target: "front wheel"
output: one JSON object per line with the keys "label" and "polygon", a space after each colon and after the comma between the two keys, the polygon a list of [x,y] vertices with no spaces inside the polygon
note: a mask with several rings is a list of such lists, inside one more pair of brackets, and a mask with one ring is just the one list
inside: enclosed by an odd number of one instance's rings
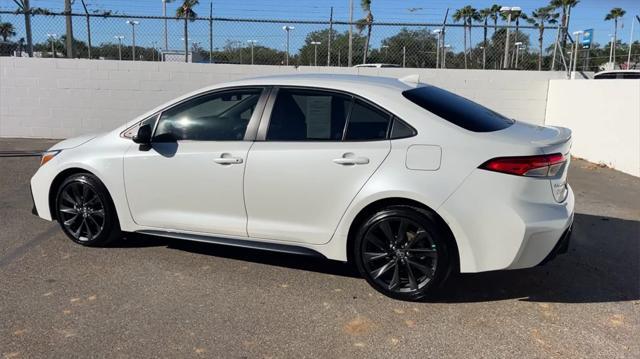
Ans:
{"label": "front wheel", "polygon": [[56,198],[56,213],[57,219],[66,235],[75,242],[87,246],[104,246],[120,238],[120,229],[116,211],[106,188],[98,178],[88,173],[73,174],[65,179],[59,187]]}
{"label": "front wheel", "polygon": [[447,233],[431,212],[408,206],[393,206],[375,213],[362,224],[355,239],[354,259],[361,274],[376,290],[390,297],[403,300],[419,300],[424,299],[434,292],[437,286],[445,280],[451,269],[450,251],[448,247]]}

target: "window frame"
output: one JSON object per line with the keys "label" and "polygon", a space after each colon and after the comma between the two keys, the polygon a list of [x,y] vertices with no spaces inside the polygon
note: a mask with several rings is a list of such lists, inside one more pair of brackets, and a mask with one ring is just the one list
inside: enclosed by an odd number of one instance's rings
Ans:
{"label": "window frame", "polygon": [[[388,110],[369,100],[353,93],[337,89],[307,86],[284,85],[280,86],[273,86],[270,92],[263,111],[257,131],[257,135],[254,141],[267,142],[285,142],[308,143],[327,143],[372,142],[392,140],[390,137],[394,121],[397,119],[403,122],[413,130],[413,136],[417,135],[417,130],[412,126],[398,116]],[[348,96],[351,100],[351,104],[344,126],[341,140],[267,140],[266,138],[276,100],[280,89],[284,89],[319,92],[333,95]],[[345,139],[354,104],[357,99],[362,102],[385,114],[389,117],[389,121],[386,132],[385,137],[380,139],[350,140]]]}
{"label": "window frame", "polygon": [[152,143],[161,143],[161,141],[155,141],[156,131],[157,129],[163,114],[189,101],[195,100],[207,96],[213,96],[228,92],[240,90],[252,90],[250,89],[260,90],[260,96],[247,126],[244,136],[242,140],[178,140],[178,142],[227,142],[250,141],[254,141],[256,137],[258,126],[271,90],[271,86],[258,85],[252,86],[248,85],[246,86],[237,86],[214,89],[209,91],[202,92],[173,103],[163,108],[157,112],[155,124],[152,131]]}

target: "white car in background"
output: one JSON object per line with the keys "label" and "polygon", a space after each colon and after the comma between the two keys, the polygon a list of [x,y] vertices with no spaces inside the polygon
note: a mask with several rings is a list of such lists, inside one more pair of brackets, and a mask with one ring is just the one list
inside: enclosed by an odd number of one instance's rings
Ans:
{"label": "white car in background", "polygon": [[40,168],[30,181],[36,214],[47,220],[57,220],[68,237],[83,245],[102,246],[120,238],[122,231],[294,253],[319,255],[334,260],[354,262],[365,279],[377,290],[396,299],[420,300],[436,290],[452,271],[473,272],[533,267],[566,250],[574,214],[574,196],[567,182],[571,131],[561,128],[536,126],[511,120],[469,100],[433,86],[388,78],[313,74],[257,78],[216,85],[192,93],[158,107],[112,131],[62,141],[43,154]]}

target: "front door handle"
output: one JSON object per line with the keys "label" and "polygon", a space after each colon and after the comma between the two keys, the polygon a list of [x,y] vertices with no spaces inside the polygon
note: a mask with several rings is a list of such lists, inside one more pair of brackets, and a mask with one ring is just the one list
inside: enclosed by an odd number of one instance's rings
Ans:
{"label": "front door handle", "polygon": [[337,164],[344,165],[361,165],[368,164],[369,162],[369,158],[363,157],[357,157],[352,153],[346,153],[340,158],[333,159],[333,162]]}
{"label": "front door handle", "polygon": [[219,158],[215,158],[213,162],[224,165],[236,164],[240,164],[243,163],[243,159],[240,157],[235,157],[228,153],[223,153]]}

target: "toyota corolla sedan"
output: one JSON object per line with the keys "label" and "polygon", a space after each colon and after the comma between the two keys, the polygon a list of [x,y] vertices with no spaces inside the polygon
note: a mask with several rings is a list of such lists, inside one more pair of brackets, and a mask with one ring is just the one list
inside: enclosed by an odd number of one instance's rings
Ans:
{"label": "toyota corolla sedan", "polygon": [[110,132],[63,140],[42,155],[40,168],[30,181],[36,214],[46,220],[56,220],[69,239],[86,246],[105,246],[121,238],[123,232],[136,232],[150,235],[317,256],[355,263],[363,277],[378,291],[397,299],[420,300],[436,292],[452,271],[473,272],[534,267],[566,251],[573,221],[574,196],[567,182],[571,132],[566,128],[536,126],[513,120],[450,92],[412,80],[342,75],[291,75],[243,80],[205,88],[162,105]]}

